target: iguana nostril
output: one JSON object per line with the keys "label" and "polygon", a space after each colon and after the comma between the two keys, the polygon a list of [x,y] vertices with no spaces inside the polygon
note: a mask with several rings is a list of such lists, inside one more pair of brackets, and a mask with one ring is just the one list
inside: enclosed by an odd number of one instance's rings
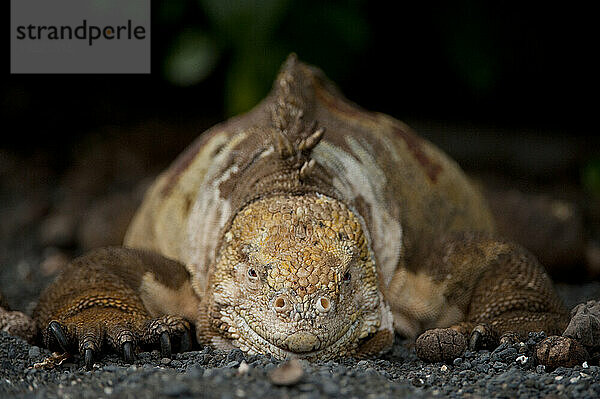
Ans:
{"label": "iguana nostril", "polygon": [[276,311],[278,312],[282,312],[286,310],[287,308],[287,303],[283,296],[278,296],[273,303],[273,307],[274,306]]}
{"label": "iguana nostril", "polygon": [[331,303],[328,297],[322,296],[317,300],[316,304],[316,308],[319,312],[324,313],[329,311],[331,307]]}

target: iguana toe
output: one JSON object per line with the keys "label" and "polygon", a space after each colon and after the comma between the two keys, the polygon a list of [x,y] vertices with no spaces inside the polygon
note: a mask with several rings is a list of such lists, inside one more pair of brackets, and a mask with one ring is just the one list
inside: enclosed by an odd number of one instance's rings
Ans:
{"label": "iguana toe", "polygon": [[497,330],[489,324],[484,323],[478,324],[473,327],[468,323],[460,323],[452,327],[441,329],[432,329],[425,332],[417,339],[415,348],[417,353],[417,356],[423,360],[431,362],[450,361],[462,355],[467,348],[471,351],[475,351],[481,349],[492,349],[498,346],[498,342],[512,342],[518,336],[514,333],[505,333],[499,340]]}
{"label": "iguana toe", "polygon": [[182,333],[180,343],[180,349],[179,347],[180,352],[184,352],[192,350],[193,344],[192,340],[193,342],[192,335],[190,329],[187,329]]}
{"label": "iguana toe", "polygon": [[589,359],[589,355],[585,347],[572,338],[557,336],[550,336],[536,345],[536,357],[538,362],[550,369],[554,369],[558,367],[572,367],[576,365],[580,365]]}
{"label": "iguana toe", "polygon": [[124,343],[122,347],[123,351],[123,357],[125,361],[129,363],[133,363],[135,360],[135,355],[133,349],[133,343],[132,341],[128,341]]}
{"label": "iguana toe", "polygon": [[64,352],[68,352],[68,341],[61,325],[57,321],[53,321],[48,324],[48,329],[52,334],[58,344]]}
{"label": "iguana toe", "polygon": [[521,337],[518,333],[514,332],[506,332],[501,335],[501,336],[499,340],[499,345],[506,344],[511,345],[522,341]]}
{"label": "iguana toe", "polygon": [[578,304],[571,312],[571,319],[569,324],[563,333],[563,337],[567,337],[576,340],[588,349],[595,350],[600,349],[600,302],[592,300],[586,303]]}
{"label": "iguana toe", "polygon": [[471,332],[468,346],[469,350],[473,351],[481,349],[488,349],[495,348],[498,343],[498,336],[496,331],[488,324],[483,323],[475,326]]}
{"label": "iguana toe", "polygon": [[160,340],[161,354],[163,358],[171,358],[172,354],[171,347],[171,343],[168,332],[163,332],[160,337]]}
{"label": "iguana toe", "polygon": [[86,368],[86,369],[91,370],[93,367],[93,349],[89,348],[87,348],[86,350],[85,348],[84,360]]}
{"label": "iguana toe", "polygon": [[191,349],[192,341],[189,322],[178,316],[163,316],[152,319],[147,319],[141,315],[132,315],[113,308],[103,308],[99,307],[86,309],[64,320],[54,320],[50,322],[44,332],[45,345],[59,349],[65,352],[78,352],[83,359],[87,369],[91,369],[95,360],[108,350],[119,353],[127,363],[134,362],[136,358],[135,353],[136,348],[159,346],[163,357],[171,357],[173,350],[171,342],[175,338],[175,349],[182,351]]}
{"label": "iguana toe", "polygon": [[[190,350],[192,347],[191,327],[188,321],[179,316],[171,315],[166,315],[155,319],[149,320],[146,324],[143,339],[147,344],[159,344],[162,357],[171,358],[173,350],[173,342],[177,350],[181,352]],[[171,340],[176,337],[176,340]]]}
{"label": "iguana toe", "polygon": [[590,353],[595,357],[600,349],[600,302],[592,300],[578,305],[571,312],[571,319],[567,327],[561,336],[552,336],[539,343],[536,349],[537,358],[539,362],[552,369],[560,366],[569,367],[580,364],[590,358]]}
{"label": "iguana toe", "polygon": [[432,329],[426,331],[417,338],[415,346],[417,356],[424,361],[433,362],[450,361],[460,356],[464,352],[467,347],[467,340],[463,334],[451,328],[445,328],[443,329]]}

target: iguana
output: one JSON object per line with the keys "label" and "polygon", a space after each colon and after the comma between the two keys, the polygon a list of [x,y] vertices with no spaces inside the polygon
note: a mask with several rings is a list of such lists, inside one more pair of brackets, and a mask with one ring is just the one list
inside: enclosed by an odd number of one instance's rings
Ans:
{"label": "iguana", "polygon": [[[542,266],[524,248],[495,236],[494,223],[483,198],[453,160],[401,122],[387,115],[366,111],[345,98],[322,72],[291,55],[285,62],[268,97],[248,113],[228,120],[203,133],[151,186],[127,233],[123,247],[98,249],[73,261],[41,296],[32,320],[4,311],[0,317],[6,328],[27,335],[39,330],[45,345],[82,354],[88,367],[106,349],[118,351],[130,362],[142,345],[159,345],[165,357],[174,349],[189,350],[193,341],[227,349],[236,347],[247,353],[268,353],[279,359],[294,357],[323,360],[341,356],[371,357],[390,349],[396,333],[416,339],[417,355],[431,361],[453,359],[467,348],[492,347],[502,341],[518,339],[529,331],[543,330],[550,335],[563,333],[570,319]],[[581,345],[574,339],[578,333],[546,342],[545,362],[569,360]]]}

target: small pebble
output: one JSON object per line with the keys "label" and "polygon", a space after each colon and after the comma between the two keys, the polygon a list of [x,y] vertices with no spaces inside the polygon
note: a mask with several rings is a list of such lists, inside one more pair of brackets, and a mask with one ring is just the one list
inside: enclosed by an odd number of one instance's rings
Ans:
{"label": "small pebble", "polygon": [[299,384],[297,387],[298,390],[302,392],[307,392],[312,391],[316,388],[315,387],[313,384],[309,383],[302,383],[304,384]]}
{"label": "small pebble", "polygon": [[365,373],[370,376],[374,376],[379,374],[376,369],[372,368],[374,367],[370,367],[365,370]]}
{"label": "small pebble", "polygon": [[247,374],[250,368],[250,366],[246,363],[245,359],[244,361],[243,359],[238,368],[238,375],[243,375]]}
{"label": "small pebble", "polygon": [[542,373],[545,372],[545,366],[543,365],[538,365],[536,368],[536,372],[538,373]]}
{"label": "small pebble", "polygon": [[189,389],[188,386],[182,383],[174,382],[172,382],[164,387],[163,389],[163,393],[168,396],[176,397],[184,395],[189,393]]}
{"label": "small pebble", "polygon": [[240,362],[236,360],[232,360],[234,361],[231,361],[224,366],[226,368],[233,368],[237,367],[240,363]]}
{"label": "small pebble", "polygon": [[530,378],[530,379],[525,380],[524,385],[530,388],[535,386],[535,382],[536,382],[535,380]]}
{"label": "small pebble", "polygon": [[330,396],[334,396],[338,394],[339,393],[339,389],[338,385],[333,382],[333,381],[329,379],[326,379],[322,381],[321,386],[322,389],[325,394]]}
{"label": "small pebble", "polygon": [[416,377],[412,379],[412,384],[417,387],[421,387],[423,386],[425,381],[421,378]]}
{"label": "small pebble", "polygon": [[275,364],[271,363],[267,363],[264,367],[265,371],[270,372],[270,371],[275,369],[277,366]]}
{"label": "small pebble", "polygon": [[516,359],[517,355],[517,349],[512,347],[508,347],[502,348],[502,344],[497,350],[492,353],[491,358],[492,361],[500,362],[505,363],[512,363]]}
{"label": "small pebble", "polygon": [[299,382],[302,378],[304,374],[303,368],[300,363],[297,359],[293,359],[284,363],[275,369],[269,372],[269,378],[271,382],[275,385],[284,386],[290,386],[295,384]]}
{"label": "small pebble", "polygon": [[29,350],[29,352],[28,353],[30,358],[35,358],[39,356],[40,356],[41,351],[39,347],[35,346],[32,346]]}
{"label": "small pebble", "polygon": [[519,355],[515,360],[515,362],[519,362],[520,364],[525,365],[527,363],[528,359],[529,358],[523,355]]}
{"label": "small pebble", "polygon": [[243,351],[237,348],[230,351],[227,356],[227,360],[231,361],[234,360],[238,361],[238,363],[242,361],[244,359],[244,355]]}

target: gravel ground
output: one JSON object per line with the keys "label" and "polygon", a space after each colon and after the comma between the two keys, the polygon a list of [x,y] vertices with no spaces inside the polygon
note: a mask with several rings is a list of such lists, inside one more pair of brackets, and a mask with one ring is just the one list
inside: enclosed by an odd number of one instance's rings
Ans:
{"label": "gravel ground", "polygon": [[[238,350],[223,352],[206,347],[163,360],[158,351],[139,353],[135,364],[125,364],[118,356],[110,355],[98,360],[91,372],[84,369],[82,359],[74,357],[51,369],[37,369],[32,366],[51,355],[47,350],[0,332],[0,397],[80,398],[117,397],[211,397],[230,398],[257,397],[308,398],[329,397],[368,398],[391,397],[577,397],[585,398],[600,397],[600,368],[592,363],[549,371],[535,364],[531,355],[534,346],[543,336],[534,333],[527,342],[490,351],[468,352],[450,364],[427,364],[417,359],[411,342],[398,338],[391,352],[380,359],[368,360],[343,359],[324,363],[300,362],[295,376],[284,387],[272,373],[281,363],[266,356],[246,356]],[[54,172],[44,157],[22,157],[0,150],[0,288],[13,308],[30,313],[40,292],[68,260],[91,247],[118,243],[131,212],[148,182],[181,148],[173,148],[159,160],[152,158],[153,172],[148,173],[145,159],[125,153],[117,157],[109,145],[99,150],[96,142],[88,148],[78,148],[71,162],[74,167]],[[582,284],[557,284],[558,291],[569,308],[584,300],[600,298],[600,282],[593,281]],[[85,161],[100,151],[92,163]],[[121,221],[116,230],[112,228],[115,220]]]}
{"label": "gravel ground", "polygon": [[409,342],[398,339],[391,352],[381,359],[367,360],[344,359],[320,363],[299,362],[303,375],[289,386],[276,385],[271,374],[281,363],[263,355],[247,356],[238,350],[223,352],[206,347],[201,350],[174,355],[173,359],[161,359],[158,351],[140,353],[134,365],[124,364],[117,356],[107,356],[95,364],[93,370],[86,372],[81,359],[76,357],[51,370],[41,370],[30,367],[51,354],[47,350],[29,345],[22,340],[0,333],[0,395],[25,398],[170,397],[207,397],[230,398],[257,397],[306,398],[331,397],[362,398],[406,397],[544,397],[591,398],[600,396],[600,367],[586,364],[569,368],[559,368],[551,372],[535,364],[531,355],[535,343],[542,339],[544,334],[532,334],[527,342],[510,346],[501,346],[493,351],[468,352],[450,364],[437,363],[427,364],[417,359]]}

